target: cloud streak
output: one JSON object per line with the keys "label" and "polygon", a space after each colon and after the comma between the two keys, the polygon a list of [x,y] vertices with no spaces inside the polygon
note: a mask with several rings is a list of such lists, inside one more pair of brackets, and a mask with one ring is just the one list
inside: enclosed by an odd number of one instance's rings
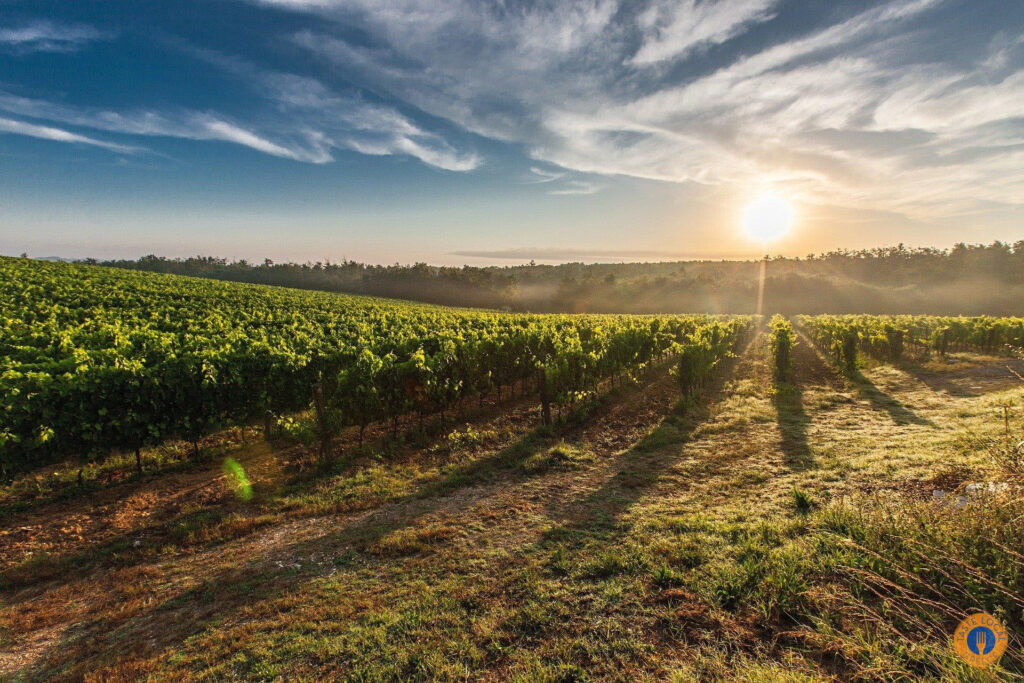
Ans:
{"label": "cloud streak", "polygon": [[44,20],[39,20],[14,28],[0,28],[0,47],[22,53],[39,52],[72,52],[81,49],[89,43],[110,38],[109,34],[100,31],[92,26],[79,24],[69,25],[60,25]]}
{"label": "cloud streak", "polygon": [[[276,76],[267,82],[273,83],[272,99],[283,115],[268,126],[276,131],[277,139],[215,113],[184,110],[169,112],[138,110],[123,112],[67,106],[37,99],[20,97],[0,91],[0,110],[28,117],[129,136],[162,137],[202,141],[219,141],[238,145],[276,157],[305,163],[324,164],[334,161],[333,149],[346,149],[369,155],[408,155],[436,167],[453,171],[469,171],[480,165],[480,158],[472,153],[460,153],[440,138],[418,128],[392,109],[368,104],[359,99],[334,97],[314,80]],[[51,135],[47,139],[93,144],[115,151],[133,149],[128,146],[102,142],[70,133],[65,136]],[[25,129],[58,130],[52,127],[25,125]]]}
{"label": "cloud streak", "polygon": [[99,147],[111,151],[119,153],[131,153],[139,150],[138,148],[109,142],[78,134],[54,127],[37,125],[21,121],[0,117],[0,133],[6,133],[53,141]]}
{"label": "cloud streak", "polygon": [[764,22],[773,17],[771,7],[775,4],[774,0],[739,0],[731,2],[698,2],[694,0],[655,2],[638,16],[638,23],[645,36],[638,53],[630,60],[634,64],[651,64],[682,57],[703,46],[723,43],[744,31],[750,24]]}
{"label": "cloud streak", "polygon": [[556,189],[552,189],[548,191],[548,195],[590,195],[599,192],[603,187],[602,185],[588,181],[572,180],[565,183],[560,187]]}
{"label": "cloud streak", "polygon": [[[124,113],[105,110],[74,107],[36,99],[19,97],[0,91],[0,110],[31,118],[48,120],[67,125],[129,136],[164,137],[203,141],[220,141],[240,145],[270,155],[293,160],[314,163],[325,163],[331,159],[314,145],[307,146],[278,144],[221,117],[208,113],[185,110],[172,114],[166,114],[143,110]],[[84,142],[93,138],[70,134],[66,136],[54,136],[46,139],[97,145],[116,151],[136,148],[112,143]],[[23,124],[29,128],[43,131],[57,129],[46,126]]]}
{"label": "cloud streak", "polygon": [[331,149],[345,149],[376,156],[395,155],[411,156],[431,166],[451,171],[468,171],[477,168],[483,162],[476,153],[456,150],[440,136],[427,131],[391,106],[370,102],[360,95],[334,93],[319,80],[313,77],[262,69],[245,61],[208,50],[189,49],[192,55],[236,77],[265,98],[278,113],[276,126],[306,139],[309,145],[317,150],[314,161],[321,163],[332,161]]}

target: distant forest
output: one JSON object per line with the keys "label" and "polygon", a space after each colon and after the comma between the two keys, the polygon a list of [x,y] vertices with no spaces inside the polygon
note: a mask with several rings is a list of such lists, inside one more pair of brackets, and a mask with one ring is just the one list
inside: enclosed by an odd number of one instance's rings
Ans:
{"label": "distant forest", "polygon": [[[530,265],[482,267],[438,267],[425,264],[380,266],[354,262],[256,263],[201,256],[176,260],[151,255],[136,260],[82,261],[105,266],[243,282],[399,298],[440,304],[538,312],[670,313],[678,312],[749,313],[756,307],[759,261],[688,261],[653,263]],[[984,245],[958,244],[951,249],[893,247],[856,251],[841,250],[802,258],[776,257],[768,260],[765,311],[784,313],[899,313],[1024,315],[1024,239],[1011,245],[1000,242]]]}

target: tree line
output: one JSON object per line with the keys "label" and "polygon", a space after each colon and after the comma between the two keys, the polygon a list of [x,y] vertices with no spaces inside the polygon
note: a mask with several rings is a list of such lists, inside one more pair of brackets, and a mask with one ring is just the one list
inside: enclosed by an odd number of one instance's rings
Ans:
{"label": "tree line", "polygon": [[[175,259],[149,255],[136,260],[85,261],[99,265],[233,281],[407,299],[431,303],[536,312],[661,313],[752,313],[756,304],[758,265],[757,261],[688,261],[657,263],[526,265],[495,267],[446,267],[421,264],[370,265],[347,260],[340,262],[276,263],[268,259],[260,263],[203,256]],[[1011,315],[1020,313],[1024,294],[1024,240],[1011,244],[997,241],[987,245],[958,244],[949,249],[893,247],[854,251],[840,250],[801,258],[777,257],[770,259],[765,300],[766,311],[788,315],[826,313]]]}

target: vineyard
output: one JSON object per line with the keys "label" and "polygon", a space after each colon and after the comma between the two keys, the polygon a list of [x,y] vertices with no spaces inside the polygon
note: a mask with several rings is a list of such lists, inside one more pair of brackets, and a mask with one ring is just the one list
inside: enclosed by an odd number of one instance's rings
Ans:
{"label": "vineyard", "polygon": [[175,437],[195,444],[205,434],[228,425],[265,424],[268,432],[280,417],[314,406],[318,436],[324,444],[343,427],[389,422],[396,428],[403,416],[441,415],[492,394],[531,391],[544,403],[544,421],[550,421],[551,410],[593,394],[603,382],[670,356],[677,358],[678,381],[686,394],[698,390],[719,359],[735,349],[751,328],[751,318],[517,315],[448,309],[347,296],[223,283],[86,266],[3,259],[0,263],[0,356],[0,408],[5,418],[0,436],[0,470],[9,473],[71,456],[98,459],[117,449],[132,451]]}
{"label": "vineyard", "polygon": [[890,316],[846,315],[840,316],[796,316],[797,323],[818,346],[834,358],[846,372],[856,368],[858,350],[880,361],[899,362],[907,351],[919,359],[935,354],[943,358],[948,353],[969,351],[978,353],[1012,355],[1024,347],[1024,318],[917,316],[902,315]]}
{"label": "vineyard", "polygon": [[[83,265],[0,259],[0,519],[0,678],[16,680],[708,680],[771,681],[1015,679],[1024,675],[1024,534],[1024,421],[1024,318],[894,316],[539,315],[463,309]],[[949,648],[950,635],[965,614],[990,613],[1013,635],[1002,660],[986,671],[972,669]]]}

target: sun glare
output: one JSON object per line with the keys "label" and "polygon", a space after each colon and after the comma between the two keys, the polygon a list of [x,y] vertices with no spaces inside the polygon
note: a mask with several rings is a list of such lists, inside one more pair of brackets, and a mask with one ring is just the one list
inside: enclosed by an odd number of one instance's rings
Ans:
{"label": "sun glare", "polygon": [[783,198],[773,194],[767,194],[756,199],[743,210],[742,219],[743,228],[748,238],[754,241],[765,243],[779,238],[786,234],[790,228],[792,220],[792,211],[789,203]]}

